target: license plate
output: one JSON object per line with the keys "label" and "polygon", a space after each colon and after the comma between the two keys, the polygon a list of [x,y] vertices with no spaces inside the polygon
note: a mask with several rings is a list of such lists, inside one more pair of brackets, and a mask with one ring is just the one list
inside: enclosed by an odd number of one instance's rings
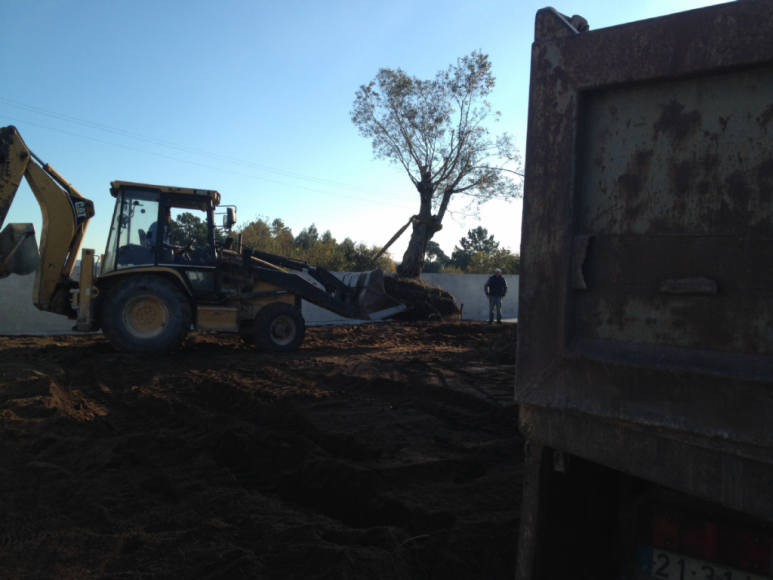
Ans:
{"label": "license plate", "polygon": [[759,575],[723,565],[648,546],[640,546],[638,554],[637,578],[645,578],[679,580],[770,580],[770,576]]}

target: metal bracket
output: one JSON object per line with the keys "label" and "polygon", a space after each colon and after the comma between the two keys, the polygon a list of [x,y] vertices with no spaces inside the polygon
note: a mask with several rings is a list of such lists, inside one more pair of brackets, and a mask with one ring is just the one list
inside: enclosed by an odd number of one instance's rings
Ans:
{"label": "metal bracket", "polygon": [[582,290],[587,290],[587,286],[584,279],[582,269],[586,258],[590,240],[593,236],[585,235],[578,235],[574,237],[572,267],[572,285],[573,289]]}
{"label": "metal bracket", "polygon": [[567,473],[569,470],[569,454],[557,449],[553,449],[553,467],[554,471],[562,473]]}

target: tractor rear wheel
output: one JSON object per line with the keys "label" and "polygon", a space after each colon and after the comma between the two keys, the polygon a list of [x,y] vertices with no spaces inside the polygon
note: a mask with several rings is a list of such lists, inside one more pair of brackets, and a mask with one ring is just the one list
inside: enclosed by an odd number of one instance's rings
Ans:
{"label": "tractor rear wheel", "polygon": [[187,335],[192,322],[191,307],[187,296],[171,281],[159,276],[144,276],[131,276],[123,281],[108,294],[102,309],[102,324],[105,335],[114,347],[120,351],[139,353],[165,353],[178,348]]}
{"label": "tractor rear wheel", "polygon": [[286,352],[293,351],[299,348],[305,336],[305,322],[299,311],[294,307],[285,303],[273,303],[261,309],[258,313],[253,324],[253,335],[255,344],[263,349],[275,352]]}

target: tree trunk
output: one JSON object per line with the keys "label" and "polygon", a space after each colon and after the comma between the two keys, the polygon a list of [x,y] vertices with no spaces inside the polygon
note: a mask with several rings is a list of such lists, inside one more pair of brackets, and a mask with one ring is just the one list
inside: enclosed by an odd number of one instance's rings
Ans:
{"label": "tree trunk", "polygon": [[397,272],[400,277],[409,278],[419,278],[424,267],[425,260],[424,259],[427,244],[434,233],[426,223],[416,220],[413,224],[412,232],[408,247],[405,252],[401,264],[397,267]]}
{"label": "tree trunk", "polygon": [[405,278],[419,278],[424,267],[424,258],[427,245],[437,231],[441,228],[439,218],[431,216],[432,200],[435,189],[431,182],[430,174],[424,174],[422,180],[416,186],[420,196],[421,202],[419,214],[414,216],[412,232],[408,247],[404,254],[402,262],[397,269],[398,276]]}

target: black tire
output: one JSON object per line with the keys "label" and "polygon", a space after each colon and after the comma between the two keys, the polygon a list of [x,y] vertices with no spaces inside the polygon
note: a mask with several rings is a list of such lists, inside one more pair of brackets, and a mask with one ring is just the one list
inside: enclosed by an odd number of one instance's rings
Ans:
{"label": "black tire", "polygon": [[258,313],[253,324],[253,334],[255,345],[271,352],[289,352],[298,349],[303,341],[305,334],[305,322],[299,311],[294,307],[285,303],[273,303],[261,309]]}
{"label": "black tire", "polygon": [[129,277],[114,288],[108,295],[104,303],[101,314],[103,331],[110,342],[118,351],[138,353],[165,353],[178,348],[186,337],[192,323],[191,308],[188,298],[176,284],[160,276],[143,275]]}

